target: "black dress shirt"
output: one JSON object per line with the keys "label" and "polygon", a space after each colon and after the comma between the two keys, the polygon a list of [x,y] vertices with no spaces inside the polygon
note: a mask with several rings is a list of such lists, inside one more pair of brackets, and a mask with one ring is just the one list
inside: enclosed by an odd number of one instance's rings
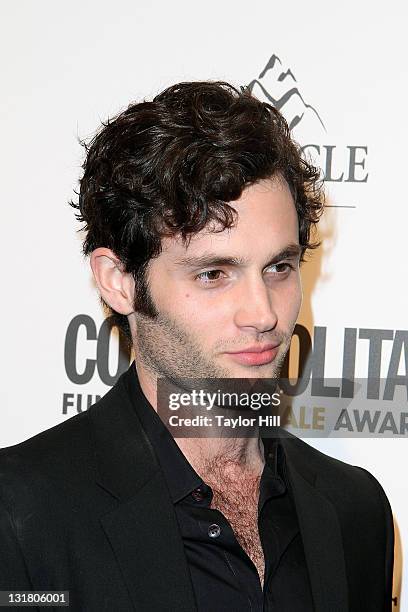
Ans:
{"label": "black dress shirt", "polygon": [[211,488],[200,478],[177,445],[169,431],[142,392],[135,369],[134,376],[130,378],[129,392],[146,434],[156,454],[166,480],[177,518],[199,612],[309,612],[313,610],[311,590],[295,506],[285,471],[285,459],[283,447],[277,439],[263,438],[265,454],[265,465],[261,476],[258,509],[258,527],[265,560],[264,588],[262,588],[256,567],[239,543],[229,522],[221,512],[210,507],[213,494]]}

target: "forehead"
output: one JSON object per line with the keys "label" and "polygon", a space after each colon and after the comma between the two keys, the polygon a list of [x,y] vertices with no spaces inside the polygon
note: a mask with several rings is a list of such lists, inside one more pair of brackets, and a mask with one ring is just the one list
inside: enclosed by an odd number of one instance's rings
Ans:
{"label": "forehead", "polygon": [[162,244],[163,252],[169,257],[177,257],[186,254],[197,254],[207,250],[215,251],[221,254],[241,254],[245,253],[249,256],[282,249],[288,244],[298,243],[298,219],[292,194],[286,181],[280,177],[276,177],[269,179],[265,179],[245,188],[239,199],[228,203],[237,212],[236,220],[233,226],[220,232],[215,232],[213,227],[208,226],[201,231],[193,235],[187,246],[183,241],[180,236],[163,239]]}

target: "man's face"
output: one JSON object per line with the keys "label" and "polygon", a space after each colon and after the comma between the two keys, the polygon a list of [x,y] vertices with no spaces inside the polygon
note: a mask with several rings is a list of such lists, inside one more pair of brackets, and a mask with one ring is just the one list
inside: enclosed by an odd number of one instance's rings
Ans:
{"label": "man's face", "polygon": [[[261,181],[245,189],[239,199],[231,203],[239,215],[233,228],[217,233],[211,232],[209,227],[194,235],[187,247],[182,243],[181,238],[164,238],[162,253],[149,263],[148,276],[151,297],[158,313],[157,317],[151,318],[136,312],[131,323],[134,339],[136,355],[146,367],[155,374],[177,380],[183,378],[270,378],[277,377],[289,346],[292,333],[300,308],[302,296],[299,269],[300,250],[298,235],[298,221],[293,199],[284,179],[275,178]],[[261,352],[251,352],[266,348]]]}

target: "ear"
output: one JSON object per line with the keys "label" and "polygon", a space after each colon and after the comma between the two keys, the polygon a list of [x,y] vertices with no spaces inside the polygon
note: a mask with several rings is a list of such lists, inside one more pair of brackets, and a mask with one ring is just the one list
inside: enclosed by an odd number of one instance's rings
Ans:
{"label": "ear", "polygon": [[116,256],[113,251],[107,248],[101,247],[96,249],[91,253],[90,262],[94,277],[101,296],[108,305],[117,312],[121,314],[127,315],[133,312],[134,296],[135,284],[132,275],[123,271],[123,265]]}

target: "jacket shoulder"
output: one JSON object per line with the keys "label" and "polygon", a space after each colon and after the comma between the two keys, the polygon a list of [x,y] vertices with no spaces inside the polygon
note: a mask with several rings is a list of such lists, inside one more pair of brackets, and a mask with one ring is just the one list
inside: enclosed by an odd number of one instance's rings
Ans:
{"label": "jacket shoulder", "polygon": [[390,505],[383,488],[377,479],[367,469],[347,463],[326,454],[293,435],[289,435],[284,442],[288,457],[298,471],[319,488],[324,491],[334,500],[343,506],[357,504],[357,507],[369,509],[377,508],[388,515],[391,511]]}
{"label": "jacket shoulder", "polygon": [[48,498],[51,491],[64,488],[66,493],[70,492],[76,496],[89,487],[89,482],[97,480],[96,436],[101,435],[108,438],[111,443],[120,444],[118,438],[126,432],[129,419],[126,409],[126,394],[123,387],[123,374],[111,389],[100,399],[87,410],[64,421],[18,444],[0,449],[0,498],[5,503],[10,500],[11,505],[24,495],[26,502],[42,497]]}
{"label": "jacket shoulder", "polygon": [[87,410],[69,418],[41,432],[18,444],[0,449],[0,480],[7,473],[29,472],[33,473],[36,470],[43,470],[49,473],[67,470],[72,472],[76,463],[90,459],[93,449],[93,436],[92,431],[95,419],[104,419],[104,425],[108,425],[110,419],[116,419],[115,414],[120,411],[120,407],[123,402],[121,379],[101,398]]}
{"label": "jacket shoulder", "polygon": [[7,506],[7,500],[14,502],[22,495],[37,496],[47,490],[52,482],[61,483],[75,480],[80,474],[82,479],[90,467],[91,439],[88,414],[84,412],[74,416],[26,440],[15,445],[0,449],[0,497]]}
{"label": "jacket shoulder", "polygon": [[0,471],[1,475],[7,469],[13,470],[24,464],[25,468],[40,466],[42,462],[51,468],[53,459],[58,458],[59,459],[68,458],[75,453],[75,449],[81,448],[81,442],[88,431],[88,418],[87,411],[74,416],[31,437],[26,440],[11,446],[0,449]]}

